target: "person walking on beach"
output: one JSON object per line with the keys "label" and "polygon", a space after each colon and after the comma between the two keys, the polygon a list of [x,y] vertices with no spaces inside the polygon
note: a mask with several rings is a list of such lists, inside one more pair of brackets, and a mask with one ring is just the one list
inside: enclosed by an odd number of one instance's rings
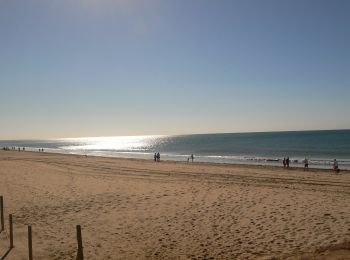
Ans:
{"label": "person walking on beach", "polygon": [[333,165],[333,169],[335,173],[339,173],[340,171],[337,160],[335,159],[334,158]]}
{"label": "person walking on beach", "polygon": [[154,160],[156,163],[157,159],[157,155],[158,154],[154,153]]}
{"label": "person walking on beach", "polygon": [[286,161],[286,165],[288,169],[289,167],[290,161],[289,157],[287,157]]}
{"label": "person walking on beach", "polygon": [[156,156],[157,158],[158,163],[160,160],[160,153],[158,152]]}
{"label": "person walking on beach", "polygon": [[192,154],[191,153],[191,158],[193,164],[194,159],[194,155]]}
{"label": "person walking on beach", "polygon": [[304,170],[308,170],[309,163],[307,158],[305,158],[304,163]]}
{"label": "person walking on beach", "polygon": [[286,158],[284,156],[283,163],[283,167],[286,168]]}

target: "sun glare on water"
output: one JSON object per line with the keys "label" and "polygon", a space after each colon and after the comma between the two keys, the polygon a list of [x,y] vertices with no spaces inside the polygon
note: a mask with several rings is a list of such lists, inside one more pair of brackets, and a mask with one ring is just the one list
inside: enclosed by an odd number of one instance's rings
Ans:
{"label": "sun glare on water", "polygon": [[64,147],[65,149],[74,150],[117,150],[121,151],[125,150],[132,151],[138,151],[143,150],[149,147],[153,144],[158,141],[161,136],[118,136],[114,137],[98,137],[76,138],[67,139],[65,140],[75,143],[72,146]]}

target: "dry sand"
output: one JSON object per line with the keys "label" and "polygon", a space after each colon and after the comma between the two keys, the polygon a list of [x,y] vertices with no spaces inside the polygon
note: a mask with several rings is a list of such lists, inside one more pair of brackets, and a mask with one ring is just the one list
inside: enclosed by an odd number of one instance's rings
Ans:
{"label": "dry sand", "polygon": [[[14,248],[6,259],[27,259],[27,224],[33,226],[34,259],[75,259],[76,250],[75,225],[79,223],[82,227],[85,259],[313,259],[350,259],[349,247],[350,235],[350,171],[337,175],[325,170],[312,170],[305,172],[300,169],[286,169],[271,167],[165,162],[156,163],[152,161],[82,156],[27,152],[0,151],[0,195],[4,195],[6,223],[10,212],[14,217]],[[6,252],[8,244],[8,229],[0,234],[0,258]]]}

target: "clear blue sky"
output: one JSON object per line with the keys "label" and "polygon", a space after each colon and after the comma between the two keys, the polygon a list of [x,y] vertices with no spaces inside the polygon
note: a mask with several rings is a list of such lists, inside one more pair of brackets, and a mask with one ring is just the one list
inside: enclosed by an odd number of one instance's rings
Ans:
{"label": "clear blue sky", "polygon": [[170,134],[219,132],[231,132],[308,129],[339,129],[350,128],[350,1],[346,0],[229,0],[225,1],[189,0],[49,0],[0,0],[0,7],[0,139],[121,135]]}

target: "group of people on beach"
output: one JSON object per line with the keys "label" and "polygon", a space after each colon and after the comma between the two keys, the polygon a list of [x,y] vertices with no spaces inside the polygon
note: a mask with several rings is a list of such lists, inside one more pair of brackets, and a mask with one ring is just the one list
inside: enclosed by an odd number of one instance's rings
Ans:
{"label": "group of people on beach", "polygon": [[[7,151],[14,150],[14,151],[18,150],[20,153],[20,151],[24,151],[27,149],[24,147],[3,147],[2,150]],[[44,149],[42,148],[37,149],[40,151],[38,152],[44,152]]]}
{"label": "group of people on beach", "polygon": [[158,152],[156,153],[154,153],[154,160],[155,162],[159,162],[160,160],[160,153]]}
{"label": "group of people on beach", "polygon": [[[289,157],[284,157],[282,161],[284,169],[285,168],[290,168],[290,165],[291,161]],[[340,171],[337,160],[335,159],[334,158],[333,165],[333,170],[335,173],[339,173]],[[304,165],[304,170],[308,170],[309,166],[309,160],[306,158],[302,161]],[[159,162],[160,160],[160,153],[158,152],[156,153],[154,153],[154,160],[155,162]],[[190,162],[190,159],[193,163],[194,161],[194,155],[192,154],[188,157],[187,158],[187,162]],[[294,160],[294,162],[298,162],[298,160]]]}
{"label": "group of people on beach", "polygon": [[187,162],[189,162],[191,160],[193,164],[194,160],[194,156],[192,153],[191,156],[187,158]]}
{"label": "group of people on beach", "polygon": [[[335,159],[334,158],[333,165],[333,170],[335,173],[339,173],[340,171],[338,164],[338,161]],[[285,168],[289,168],[290,166],[290,161],[289,157],[285,158],[284,158],[282,162],[283,162],[283,167]],[[304,170],[308,170],[309,166],[309,161],[306,157],[303,161],[304,165]]]}
{"label": "group of people on beach", "polygon": [[[160,160],[160,153],[158,152],[156,153],[154,153],[154,160],[155,162],[159,162]],[[191,154],[190,157],[187,158],[187,162],[189,162],[191,160],[193,163],[194,161],[194,154]]]}
{"label": "group of people on beach", "polygon": [[[285,168],[290,168],[290,163],[291,161],[289,157],[284,157],[282,161],[284,169]],[[20,150],[25,151],[25,147],[3,147],[2,150],[6,151],[15,150],[22,151]],[[340,171],[339,167],[338,162],[335,158],[333,161],[333,170],[335,173],[339,173]],[[306,158],[302,161],[304,165],[304,170],[308,170],[309,166],[309,160]],[[160,153],[158,152],[156,153],[154,153],[154,161],[156,162],[160,162]],[[193,163],[194,161],[194,155],[192,154],[187,158],[187,162],[190,162],[190,159]],[[39,152],[44,152],[44,149],[42,148],[38,148]]]}
{"label": "group of people on beach", "polygon": [[[160,153],[158,152],[156,153],[154,153],[153,158],[155,162],[159,162],[160,160]],[[189,162],[191,160],[193,163],[194,157],[193,153],[192,155],[191,153],[190,157],[187,157],[187,162]]]}
{"label": "group of people on beach", "polygon": [[10,147],[12,148],[8,147],[4,147],[2,148],[4,151],[17,150],[20,152],[21,150],[25,151],[25,147],[21,148],[22,147]]}
{"label": "group of people on beach", "polygon": [[290,166],[290,161],[289,157],[285,158],[283,160],[283,167],[285,168],[289,168]]}

